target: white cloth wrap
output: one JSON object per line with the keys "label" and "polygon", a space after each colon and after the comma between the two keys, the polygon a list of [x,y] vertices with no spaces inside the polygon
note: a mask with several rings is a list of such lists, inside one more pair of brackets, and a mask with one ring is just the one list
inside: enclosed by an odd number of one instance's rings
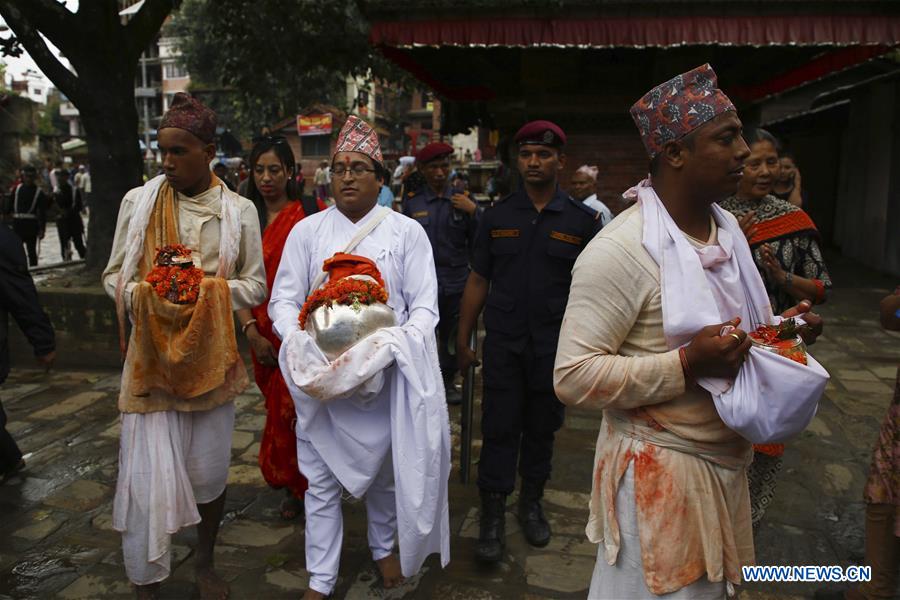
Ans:
{"label": "white cloth wrap", "polygon": [[[686,345],[705,326],[722,323],[740,315],[742,328],[750,332],[761,324],[775,323],[766,290],[742,231],[733,215],[713,203],[711,212],[718,229],[718,245],[696,249],[674,222],[648,179],[624,193],[625,198],[636,198],[641,206],[643,221],[643,245],[660,268],[664,336],[670,349]],[[814,416],[829,375],[810,355],[806,366],[758,348],[751,349],[735,380],[708,377],[699,379],[698,384],[711,393],[720,417],[731,428],[753,443],[771,443],[784,441],[804,430]]]}
{"label": "white cloth wrap", "polygon": [[[299,412],[298,425],[345,489],[356,497],[362,497],[377,475],[389,448],[392,452],[396,494],[399,545],[402,574],[408,577],[416,574],[429,554],[440,553],[443,567],[449,562],[448,480],[450,469],[449,421],[433,330],[421,330],[412,319],[402,326],[382,329],[362,340],[330,364],[310,335],[297,328],[283,342],[279,363]],[[329,402],[355,395],[352,401],[365,404],[366,399],[378,393],[383,385],[390,386],[390,430],[382,433],[378,444],[363,446],[356,442],[353,431],[341,429],[339,418],[332,418]]]}
{"label": "white cloth wrap", "polygon": [[197,506],[215,500],[224,491],[229,469],[234,412],[234,404],[230,402],[209,411],[191,412],[163,411],[148,413],[122,413],[118,481],[113,506],[112,527],[123,534],[126,573],[135,584],[144,585],[161,581],[169,576],[170,568],[170,535],[201,520]]}

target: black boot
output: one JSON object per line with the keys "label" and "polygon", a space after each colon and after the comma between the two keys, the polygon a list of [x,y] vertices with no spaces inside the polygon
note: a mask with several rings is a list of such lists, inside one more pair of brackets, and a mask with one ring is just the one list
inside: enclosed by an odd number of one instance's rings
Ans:
{"label": "black boot", "polygon": [[523,532],[529,544],[536,547],[544,547],[549,543],[551,536],[551,528],[544,515],[540,500],[543,495],[544,482],[538,482],[523,480],[518,505],[518,519],[522,527]]}
{"label": "black boot", "polygon": [[496,563],[502,560],[505,548],[505,508],[506,494],[482,491],[481,494],[482,504],[479,537],[475,555],[477,561],[487,563]]}

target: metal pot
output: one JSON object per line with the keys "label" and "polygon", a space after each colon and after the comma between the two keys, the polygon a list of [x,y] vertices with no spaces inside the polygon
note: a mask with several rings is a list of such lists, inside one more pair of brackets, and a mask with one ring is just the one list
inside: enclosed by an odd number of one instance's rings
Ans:
{"label": "metal pot", "polygon": [[[307,318],[305,329],[313,338],[328,359],[333,360],[360,341],[382,328],[396,326],[396,318],[393,310],[384,303],[369,304],[356,307],[343,305],[321,306],[311,312]],[[361,278],[367,276],[351,276],[355,278]]]}

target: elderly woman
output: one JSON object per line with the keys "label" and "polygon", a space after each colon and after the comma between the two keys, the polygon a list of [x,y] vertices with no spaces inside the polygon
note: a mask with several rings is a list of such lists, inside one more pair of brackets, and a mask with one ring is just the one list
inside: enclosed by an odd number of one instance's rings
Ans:
{"label": "elderly woman", "polygon": [[[754,260],[762,276],[775,314],[779,314],[803,300],[808,300],[815,304],[823,303],[832,284],[819,247],[819,233],[809,216],[802,209],[771,194],[773,187],[781,173],[776,139],[763,129],[756,129],[747,139],[751,153],[744,163],[743,177],[736,194],[721,203],[721,207],[731,212],[737,217],[750,245]],[[748,473],[750,488],[752,521],[755,528],[759,524],[774,496],[777,475],[782,465],[784,444],[754,445],[755,455]]]}

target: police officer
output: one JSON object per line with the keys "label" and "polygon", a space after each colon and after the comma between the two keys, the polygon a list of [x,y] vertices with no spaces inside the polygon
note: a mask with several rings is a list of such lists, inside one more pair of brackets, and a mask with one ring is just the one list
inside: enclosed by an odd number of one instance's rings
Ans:
{"label": "police officer", "polygon": [[45,227],[48,198],[36,184],[37,173],[35,167],[29,165],[22,168],[23,182],[18,185],[13,192],[12,205],[13,229],[25,245],[28,256],[28,262],[30,266],[36,266],[38,262],[37,245],[39,239],[43,237]]}
{"label": "police officer", "polygon": [[460,190],[454,190],[449,180],[450,160],[454,150],[452,146],[444,143],[429,143],[416,156],[416,166],[425,179],[425,185],[417,192],[410,193],[403,203],[403,213],[419,222],[426,231],[434,253],[438,284],[438,304],[440,320],[438,326],[439,358],[446,391],[448,404],[460,404],[462,395],[452,386],[457,368],[456,358],[450,349],[455,348],[460,299],[469,274],[469,262],[481,211],[473,200]]}
{"label": "police officer", "polygon": [[516,466],[522,479],[517,515],[528,543],[539,548],[549,543],[551,532],[540,503],[545,483],[550,476],[554,434],[563,424],[564,408],[554,394],[552,375],[558,338],[576,258],[601,226],[596,212],[559,190],[558,176],[565,163],[564,145],[567,137],[557,125],[548,121],[534,121],[522,127],[513,140],[518,145],[517,166],[523,185],[484,213],[476,240],[472,268],[463,294],[457,341],[458,366],[463,371],[477,359],[468,345],[469,335],[486,300],[483,380],[482,449],[480,456],[478,482],[483,503],[476,560],[493,563],[502,559],[505,542],[505,498],[515,488]]}
{"label": "police officer", "polygon": [[59,212],[56,222],[61,251],[62,260],[67,261],[71,260],[70,240],[74,245],[80,258],[84,259],[86,251],[83,239],[84,229],[81,213],[84,209],[84,203],[81,190],[69,183],[69,172],[63,169],[57,173],[57,190],[52,194]]}

